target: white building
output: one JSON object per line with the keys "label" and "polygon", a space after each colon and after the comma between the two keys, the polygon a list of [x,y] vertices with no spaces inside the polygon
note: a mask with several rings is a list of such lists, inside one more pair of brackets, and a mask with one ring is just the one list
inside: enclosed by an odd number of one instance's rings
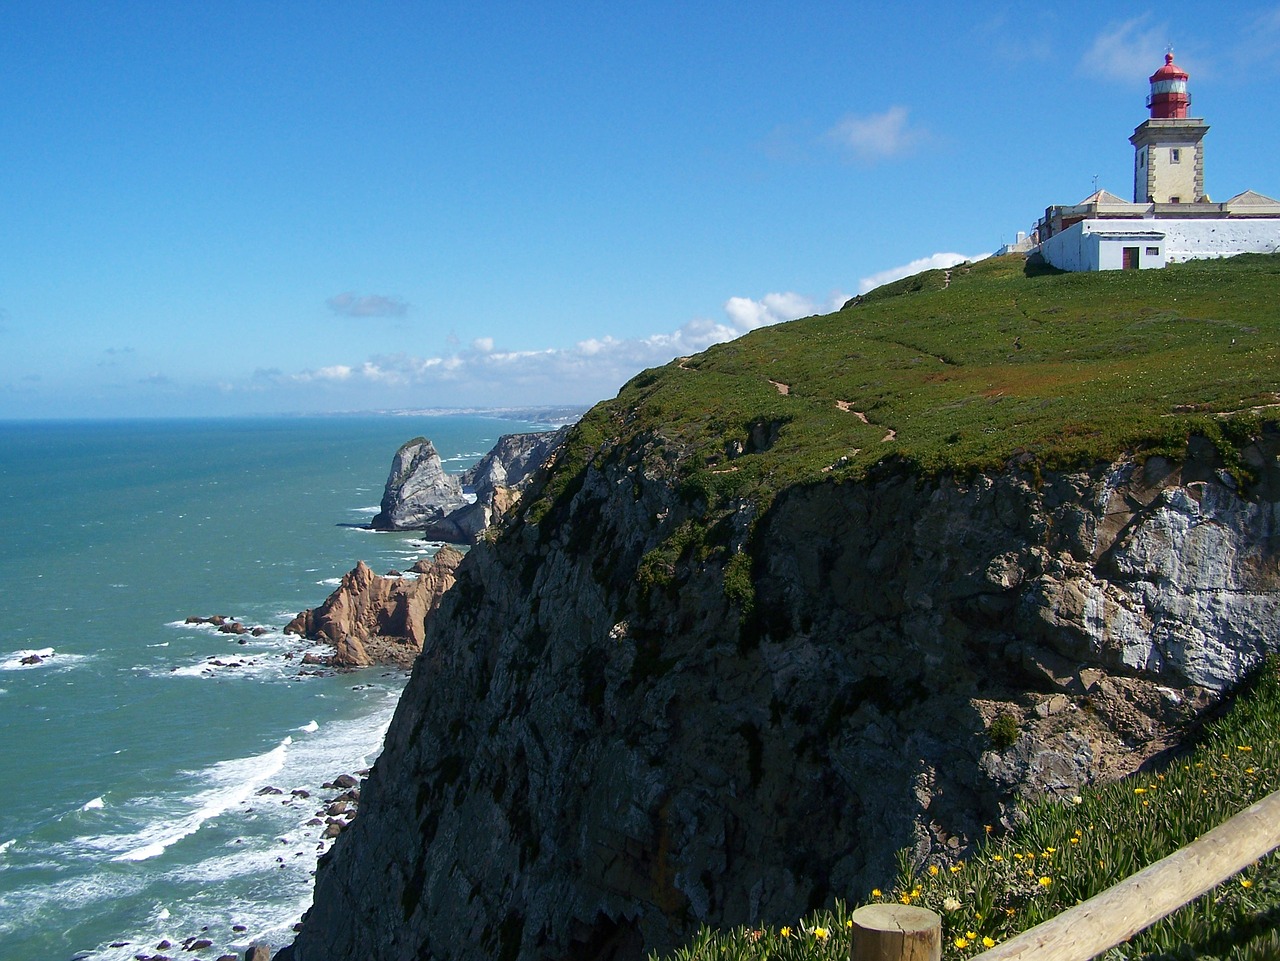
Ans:
{"label": "white building", "polygon": [[1224,257],[1246,252],[1280,253],[1280,202],[1247,190],[1218,205],[1211,202],[1204,190],[1204,137],[1209,128],[1201,119],[1188,117],[1187,74],[1174,64],[1172,54],[1167,54],[1165,65],[1151,77],[1150,116],[1129,138],[1134,147],[1134,199],[1130,203],[1102,189],[1074,206],[1049,206],[1036,231],[1039,253],[1051,266],[1070,271],[1155,268],[1192,259]]}

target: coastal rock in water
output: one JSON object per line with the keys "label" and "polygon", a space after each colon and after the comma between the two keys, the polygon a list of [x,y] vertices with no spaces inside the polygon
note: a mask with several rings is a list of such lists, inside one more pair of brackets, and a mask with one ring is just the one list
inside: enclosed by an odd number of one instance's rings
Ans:
{"label": "coastal rock in water", "polygon": [[[444,521],[450,513],[469,504],[457,477],[445,473],[438,452],[427,438],[417,437],[405,444],[395,453],[379,511],[370,524],[375,530],[425,530],[429,532],[439,527],[451,533],[454,529]],[[427,533],[441,539],[459,541],[441,534]]]}
{"label": "coastal rock in water", "polygon": [[570,428],[566,426],[553,431],[532,432],[503,435],[491,451],[460,476],[464,488],[474,491],[478,499],[483,499],[501,488],[521,489],[547,461],[563,442]]}
{"label": "coastal rock in water", "polygon": [[379,512],[370,524],[376,530],[422,530],[426,537],[458,544],[472,543],[519,500],[519,494],[564,440],[568,427],[557,430],[504,435],[489,453],[459,478],[445,473],[435,448],[426,438],[416,438],[402,446],[395,456]]}
{"label": "coastal rock in water", "polygon": [[[1182,463],[1122,461],[1078,473],[925,478],[889,466],[861,481],[784,487],[758,517],[750,504],[728,505],[710,527],[703,504],[670,481],[663,438],[575,451],[573,477],[558,479],[553,497],[508,521],[500,540],[473,548],[435,618],[362,796],[359,814],[318,870],[314,905],[293,947],[293,961],[330,961],[361,956],[453,960],[599,958],[633,961],[685,942],[697,925],[784,924],[836,896],[854,898],[892,880],[897,850],[954,852],[1004,815],[1018,794],[1073,793],[1083,782],[1123,774],[1174,741],[1194,714],[1279,644],[1280,602],[1280,436],[1243,454],[1262,480],[1244,496],[1222,481],[1213,450],[1194,443]],[[1019,721],[1015,743],[997,749],[986,729],[1002,713]]]}
{"label": "coastal rock in water", "polygon": [[493,449],[475,465],[462,474],[460,479],[464,489],[473,493],[475,501],[452,514],[449,519],[473,543],[484,531],[495,524],[517,504],[523,492],[562,444],[570,427],[566,426],[553,431],[533,432],[503,435]]}
{"label": "coastal rock in water", "polygon": [[455,571],[463,556],[457,549],[446,546],[441,548],[419,577],[381,577],[362,561],[343,577],[339,586],[321,606],[299,614],[285,629],[285,633],[326,641],[334,646],[335,652],[329,663],[337,667],[361,667],[376,663],[410,663],[422,648],[427,620],[438,607],[443,595],[454,583]]}

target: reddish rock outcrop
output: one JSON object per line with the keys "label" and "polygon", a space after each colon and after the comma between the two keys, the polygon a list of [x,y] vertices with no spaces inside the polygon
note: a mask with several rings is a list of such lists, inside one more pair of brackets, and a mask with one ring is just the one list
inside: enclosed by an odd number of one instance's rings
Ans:
{"label": "reddish rock outcrop", "polygon": [[381,577],[362,561],[344,576],[339,586],[321,606],[302,612],[286,626],[285,633],[329,642],[336,650],[328,662],[335,667],[362,667],[377,663],[410,663],[422,648],[427,618],[436,610],[444,593],[454,582],[454,571],[464,555],[452,547],[444,546],[429,563],[415,565],[416,577]]}

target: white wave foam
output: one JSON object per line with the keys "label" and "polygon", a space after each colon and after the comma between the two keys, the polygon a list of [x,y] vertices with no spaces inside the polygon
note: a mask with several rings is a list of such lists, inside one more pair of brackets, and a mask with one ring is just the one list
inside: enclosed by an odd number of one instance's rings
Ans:
{"label": "white wave foam", "polygon": [[354,513],[360,513],[377,514],[381,509],[380,505],[374,505],[376,506],[350,508],[349,510]]}
{"label": "white wave foam", "polygon": [[313,720],[309,722],[309,723],[298,728],[298,730],[309,733],[314,733],[319,729],[319,725],[317,721]]}
{"label": "white wave foam", "polygon": [[[36,669],[53,669],[64,670],[69,669],[89,658],[85,655],[58,653],[53,647],[37,649],[24,649],[0,655],[0,670],[9,671]],[[39,658],[33,663],[22,663],[29,658]]]}
{"label": "white wave foam", "polygon": [[100,809],[104,808],[105,804],[103,796],[99,796],[91,800],[82,806],[80,810],[85,811]]}
{"label": "white wave foam", "polygon": [[2,855],[11,848],[14,843],[15,843],[16,839],[11,839],[0,844],[0,855]]}
{"label": "white wave foam", "polygon": [[141,861],[160,856],[168,847],[199,830],[205,823],[250,798],[258,786],[283,769],[292,737],[286,737],[277,747],[266,753],[245,759],[221,762],[208,771],[206,777],[216,785],[190,799],[196,810],[176,820],[166,817],[154,822],[133,836],[119,839],[128,849],[111,860],[118,861]]}
{"label": "white wave foam", "polygon": [[341,577],[336,577],[334,578],[328,578],[316,582],[318,586],[338,587],[341,583]]}

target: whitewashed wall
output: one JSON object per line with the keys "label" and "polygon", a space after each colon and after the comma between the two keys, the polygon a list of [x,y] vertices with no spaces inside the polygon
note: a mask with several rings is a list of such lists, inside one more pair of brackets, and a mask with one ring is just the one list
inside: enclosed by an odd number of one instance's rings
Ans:
{"label": "whitewashed wall", "polygon": [[[1088,220],[1075,225],[1045,241],[1040,248],[1046,260],[1059,269],[1073,271],[1121,269],[1123,247],[1138,246],[1140,253],[1139,266],[1144,269],[1163,267],[1167,263],[1231,256],[1245,252],[1280,253],[1280,218],[1238,220],[1224,219],[1162,219],[1130,221],[1126,224],[1136,233],[1163,234],[1163,238],[1131,236],[1113,233],[1120,226],[1116,220]],[[1160,247],[1160,253],[1153,257],[1145,251],[1152,246]]]}

